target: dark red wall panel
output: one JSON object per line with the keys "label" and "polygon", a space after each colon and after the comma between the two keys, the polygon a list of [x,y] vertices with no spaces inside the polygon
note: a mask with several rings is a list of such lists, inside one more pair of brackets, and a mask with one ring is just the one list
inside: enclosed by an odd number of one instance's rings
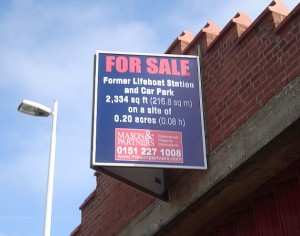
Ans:
{"label": "dark red wall panel", "polygon": [[235,235],[234,231],[234,227],[233,224],[228,224],[230,225],[226,225],[218,228],[217,231],[217,236],[231,236]]}
{"label": "dark red wall panel", "polygon": [[252,210],[244,212],[238,214],[237,213],[235,217],[236,231],[236,236],[256,236],[256,229],[255,224],[254,215]]}
{"label": "dark red wall panel", "polygon": [[278,184],[275,189],[276,193],[278,208],[280,213],[280,217],[282,225],[282,230],[285,236],[300,236],[300,187],[299,182],[296,180],[286,183]]}
{"label": "dark red wall panel", "polygon": [[254,204],[254,211],[258,236],[282,236],[281,226],[278,209],[276,204],[276,200],[275,197],[267,197],[263,198],[255,199]]}

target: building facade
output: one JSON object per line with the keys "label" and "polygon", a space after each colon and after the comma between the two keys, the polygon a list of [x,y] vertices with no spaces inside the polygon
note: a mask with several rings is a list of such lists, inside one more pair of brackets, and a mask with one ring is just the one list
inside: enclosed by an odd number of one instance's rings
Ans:
{"label": "building facade", "polygon": [[283,2],[275,0],[252,22],[245,13],[238,12],[221,31],[214,22],[208,22],[195,37],[190,33],[185,31],[175,39],[165,53],[170,54],[195,55],[200,57],[206,133],[208,170],[166,170],[165,176],[169,191],[169,202],[164,202],[147,195],[101,173],[95,172],[97,182],[96,189],[91,193],[80,207],[81,213],[81,223],[70,235],[75,236],[122,235],[199,235],[203,236],[214,235],[220,236],[235,235],[300,235],[300,3],[290,13]]}

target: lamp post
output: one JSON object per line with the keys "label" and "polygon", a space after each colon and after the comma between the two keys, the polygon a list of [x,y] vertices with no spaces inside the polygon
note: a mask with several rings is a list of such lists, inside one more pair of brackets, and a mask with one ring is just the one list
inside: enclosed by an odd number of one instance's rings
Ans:
{"label": "lamp post", "polygon": [[54,100],[53,111],[49,108],[41,104],[27,100],[23,100],[19,106],[18,111],[26,114],[35,116],[44,117],[52,116],[52,131],[51,136],[50,151],[48,169],[48,179],[47,188],[46,205],[45,209],[44,230],[44,236],[50,236],[51,226],[52,205],[53,193],[54,173],[55,159],[56,137],[57,112],[58,104],[57,100]]}

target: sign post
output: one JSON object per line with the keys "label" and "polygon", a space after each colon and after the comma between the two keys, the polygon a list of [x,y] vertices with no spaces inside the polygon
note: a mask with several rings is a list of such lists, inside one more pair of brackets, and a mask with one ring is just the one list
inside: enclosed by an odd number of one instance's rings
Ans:
{"label": "sign post", "polygon": [[[95,57],[92,134],[91,168],[104,172],[127,182],[144,187],[160,197],[165,191],[163,180],[163,169],[167,168],[194,169],[207,169],[203,116],[199,59],[195,56],[164,55],[146,54],[130,54],[97,51]],[[138,182],[139,176],[126,178],[134,172],[141,173],[147,172],[153,183],[163,187],[156,192],[150,187]]]}

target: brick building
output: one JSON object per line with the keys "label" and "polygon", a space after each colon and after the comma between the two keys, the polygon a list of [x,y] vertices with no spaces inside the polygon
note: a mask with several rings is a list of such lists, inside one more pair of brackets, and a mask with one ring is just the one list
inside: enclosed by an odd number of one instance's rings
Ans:
{"label": "brick building", "polygon": [[204,103],[204,111],[206,127],[208,170],[166,170],[166,178],[169,188],[169,201],[165,202],[151,197],[103,174],[96,172],[97,186],[80,207],[82,216],[81,223],[71,234],[72,236],[111,235],[214,235],[222,236],[233,235],[300,235],[300,3],[290,13],[282,1],[277,0],[272,2],[253,22],[244,13],[238,12],[221,31],[213,22],[208,22],[194,38],[190,33],[185,31],[175,39],[165,53],[169,54],[200,55]]}

